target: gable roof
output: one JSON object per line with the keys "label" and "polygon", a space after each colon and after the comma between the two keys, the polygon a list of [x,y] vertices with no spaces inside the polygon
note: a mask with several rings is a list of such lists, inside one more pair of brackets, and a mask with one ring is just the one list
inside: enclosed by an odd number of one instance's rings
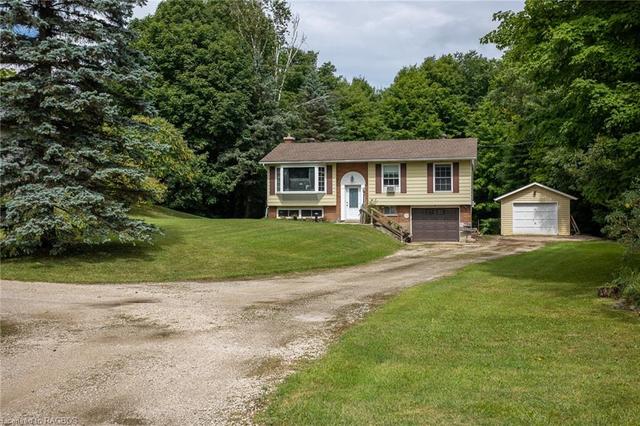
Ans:
{"label": "gable roof", "polygon": [[577,200],[577,197],[567,194],[549,187],[544,185],[537,182],[532,183],[527,185],[508,193],[493,199],[496,201],[498,201],[505,198],[522,191],[534,186],[537,186],[557,194],[568,198],[572,200]]}
{"label": "gable roof", "polygon": [[364,141],[292,143],[282,143],[277,146],[259,162],[263,164],[284,163],[323,162],[379,161],[408,160],[445,160],[464,159],[475,160],[477,156],[477,138],[459,138],[457,139],[390,140]]}

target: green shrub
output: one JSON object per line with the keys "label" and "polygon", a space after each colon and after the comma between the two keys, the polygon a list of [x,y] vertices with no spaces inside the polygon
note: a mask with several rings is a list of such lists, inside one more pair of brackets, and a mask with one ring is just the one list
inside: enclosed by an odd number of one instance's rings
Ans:
{"label": "green shrub", "polygon": [[640,306],[640,270],[635,270],[629,267],[623,267],[615,278],[612,280],[610,284],[618,288],[620,296],[628,302],[636,306]]}
{"label": "green shrub", "polygon": [[480,221],[479,230],[480,234],[485,235],[495,235],[500,234],[500,218],[489,218],[487,219],[481,219]]}

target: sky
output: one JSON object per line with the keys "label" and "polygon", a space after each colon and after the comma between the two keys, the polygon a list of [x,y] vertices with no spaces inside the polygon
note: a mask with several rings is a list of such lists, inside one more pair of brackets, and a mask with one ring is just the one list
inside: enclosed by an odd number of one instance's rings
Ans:
{"label": "sky", "polygon": [[[474,50],[488,57],[498,57],[502,54],[494,45],[482,45],[478,39],[496,27],[497,23],[492,21],[492,13],[502,10],[522,11],[524,0],[481,1],[450,1],[337,0],[290,0],[291,10],[300,17],[300,27],[306,38],[304,49],[319,52],[319,64],[329,60],[335,65],[339,74],[347,78],[364,77],[374,86],[380,88],[387,87],[402,67],[420,63],[426,57],[459,51],[463,52]],[[149,0],[147,5],[136,10],[136,16],[141,17],[153,12],[160,0]]]}

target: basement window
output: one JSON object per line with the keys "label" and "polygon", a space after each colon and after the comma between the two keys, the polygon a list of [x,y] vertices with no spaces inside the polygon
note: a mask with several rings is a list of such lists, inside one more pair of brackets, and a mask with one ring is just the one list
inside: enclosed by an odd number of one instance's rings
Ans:
{"label": "basement window", "polygon": [[323,218],[323,208],[299,208],[291,209],[279,208],[277,214],[277,218],[293,218],[306,219]]}
{"label": "basement window", "polygon": [[397,216],[397,208],[394,206],[384,206],[383,209],[383,214],[386,216]]}

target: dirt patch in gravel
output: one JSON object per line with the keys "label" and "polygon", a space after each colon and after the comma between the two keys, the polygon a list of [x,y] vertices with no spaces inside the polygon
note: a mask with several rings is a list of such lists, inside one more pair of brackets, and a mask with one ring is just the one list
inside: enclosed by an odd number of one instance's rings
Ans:
{"label": "dirt patch in gravel", "polygon": [[540,247],[544,241],[494,239],[466,245],[412,245],[387,258],[365,265],[311,274],[267,279],[208,283],[201,282],[87,285],[28,283],[6,281],[1,282],[0,302],[2,310],[1,395],[0,403],[3,419],[57,417],[75,417],[83,424],[249,424],[264,395],[305,360],[311,360],[323,354],[330,343],[351,325],[404,288],[449,274],[468,264]]}
{"label": "dirt patch in gravel", "polygon": [[21,328],[19,323],[14,321],[1,319],[0,322],[0,337],[4,338],[12,336],[18,336],[21,332]]}
{"label": "dirt patch in gravel", "polygon": [[88,304],[88,306],[95,308],[115,308],[133,304],[159,303],[159,299],[147,298],[129,298],[127,299],[114,300]]}

